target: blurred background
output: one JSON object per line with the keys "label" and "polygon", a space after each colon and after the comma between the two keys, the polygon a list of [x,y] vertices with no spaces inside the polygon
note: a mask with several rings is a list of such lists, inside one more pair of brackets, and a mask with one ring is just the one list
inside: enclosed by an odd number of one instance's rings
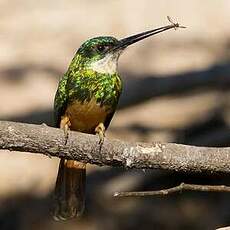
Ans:
{"label": "blurred background", "polygon": [[[53,100],[59,78],[63,75],[77,49],[85,39],[100,35],[110,35],[120,38],[153,28],[168,24],[166,16],[169,15],[188,29],[171,30],[141,42],[129,48],[120,59],[119,68],[125,85],[118,110],[107,133],[107,137],[124,139],[128,141],[169,142],[207,146],[229,146],[230,142],[230,16],[230,1],[224,0],[183,1],[117,0],[105,1],[55,0],[15,0],[11,1],[0,0],[0,120],[7,120],[52,125],[52,114]],[[179,173],[156,170],[128,170],[116,168],[89,166],[87,180],[87,201],[85,214],[81,220],[76,219],[63,223],[53,222],[50,212],[52,192],[56,178],[58,159],[32,154],[0,151],[0,229],[14,230],[63,229],[101,230],[136,229],[214,229],[221,226],[230,225],[230,194],[187,192],[162,198],[113,199],[112,194],[117,191],[155,190],[177,185],[181,182],[207,184],[230,184],[229,177],[217,175],[187,175]]]}

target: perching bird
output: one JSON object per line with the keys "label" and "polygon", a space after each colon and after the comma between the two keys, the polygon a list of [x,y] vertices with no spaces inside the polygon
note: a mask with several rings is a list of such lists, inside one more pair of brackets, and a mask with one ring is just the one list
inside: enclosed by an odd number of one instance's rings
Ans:
{"label": "perching bird", "polygon": [[[173,24],[144,32],[119,40],[113,37],[107,36],[96,37],[88,40],[81,45],[71,62],[67,71],[61,79],[56,94],[54,104],[56,126],[64,130],[65,137],[68,142],[68,129],[91,134],[98,134],[100,140],[100,144],[103,144],[105,131],[108,127],[116,109],[122,89],[122,82],[118,73],[118,59],[125,48],[134,43],[161,32],[174,28],[180,27],[178,23]],[[60,162],[55,191],[55,204],[53,216],[57,220],[66,220],[82,214],[85,206],[85,191],[86,169],[86,164],[72,160],[62,158]]]}

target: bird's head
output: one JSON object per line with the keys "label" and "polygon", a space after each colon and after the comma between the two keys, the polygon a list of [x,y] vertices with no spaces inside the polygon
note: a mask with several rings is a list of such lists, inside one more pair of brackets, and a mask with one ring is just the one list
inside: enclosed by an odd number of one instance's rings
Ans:
{"label": "bird's head", "polygon": [[81,45],[76,54],[81,56],[81,62],[83,62],[84,67],[88,68],[100,73],[112,73],[116,72],[117,68],[117,62],[120,55],[122,51],[122,49],[117,50],[113,50],[117,45],[118,47],[119,42],[116,38],[108,36],[99,36],[101,37],[96,37],[88,40]]}
{"label": "bird's head", "polygon": [[129,46],[133,44],[146,38],[162,32],[174,28],[184,28],[177,23],[172,23],[170,20],[171,24],[166,26],[133,35],[123,39],[119,40],[113,37],[109,36],[102,36],[93,38],[88,40],[81,45],[76,54],[79,58],[78,57],[79,63],[82,67],[101,73],[107,73],[112,74],[118,71],[117,70],[118,60],[123,50]]}

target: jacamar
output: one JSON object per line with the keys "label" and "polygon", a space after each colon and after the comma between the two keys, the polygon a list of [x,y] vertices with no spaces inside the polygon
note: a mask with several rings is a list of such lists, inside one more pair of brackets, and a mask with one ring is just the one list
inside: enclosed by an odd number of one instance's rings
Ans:
{"label": "jacamar", "polygon": [[[101,145],[104,139],[105,131],[108,127],[116,109],[122,89],[122,82],[117,70],[118,64],[118,60],[121,54],[128,46],[146,38],[170,29],[180,27],[178,23],[174,23],[169,25],[144,32],[119,40],[113,37],[107,36],[96,37],[88,40],[80,46],[71,62],[67,71],[61,79],[55,97],[54,106],[56,127],[63,129],[66,141],[68,136],[68,129],[91,134],[98,134]],[[84,209],[85,197],[86,164],[71,160],[62,158],[59,165],[59,169],[56,182],[54,216],[55,220],[64,220],[81,215]]]}

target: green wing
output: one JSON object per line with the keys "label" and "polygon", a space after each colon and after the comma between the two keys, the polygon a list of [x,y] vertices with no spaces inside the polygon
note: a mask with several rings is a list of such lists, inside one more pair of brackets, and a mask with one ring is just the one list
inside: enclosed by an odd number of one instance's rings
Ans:
{"label": "green wing", "polygon": [[61,117],[64,113],[66,109],[68,101],[68,96],[67,89],[66,85],[67,85],[68,76],[66,73],[60,80],[56,93],[54,101],[54,113],[55,127],[60,127],[60,123]]}

